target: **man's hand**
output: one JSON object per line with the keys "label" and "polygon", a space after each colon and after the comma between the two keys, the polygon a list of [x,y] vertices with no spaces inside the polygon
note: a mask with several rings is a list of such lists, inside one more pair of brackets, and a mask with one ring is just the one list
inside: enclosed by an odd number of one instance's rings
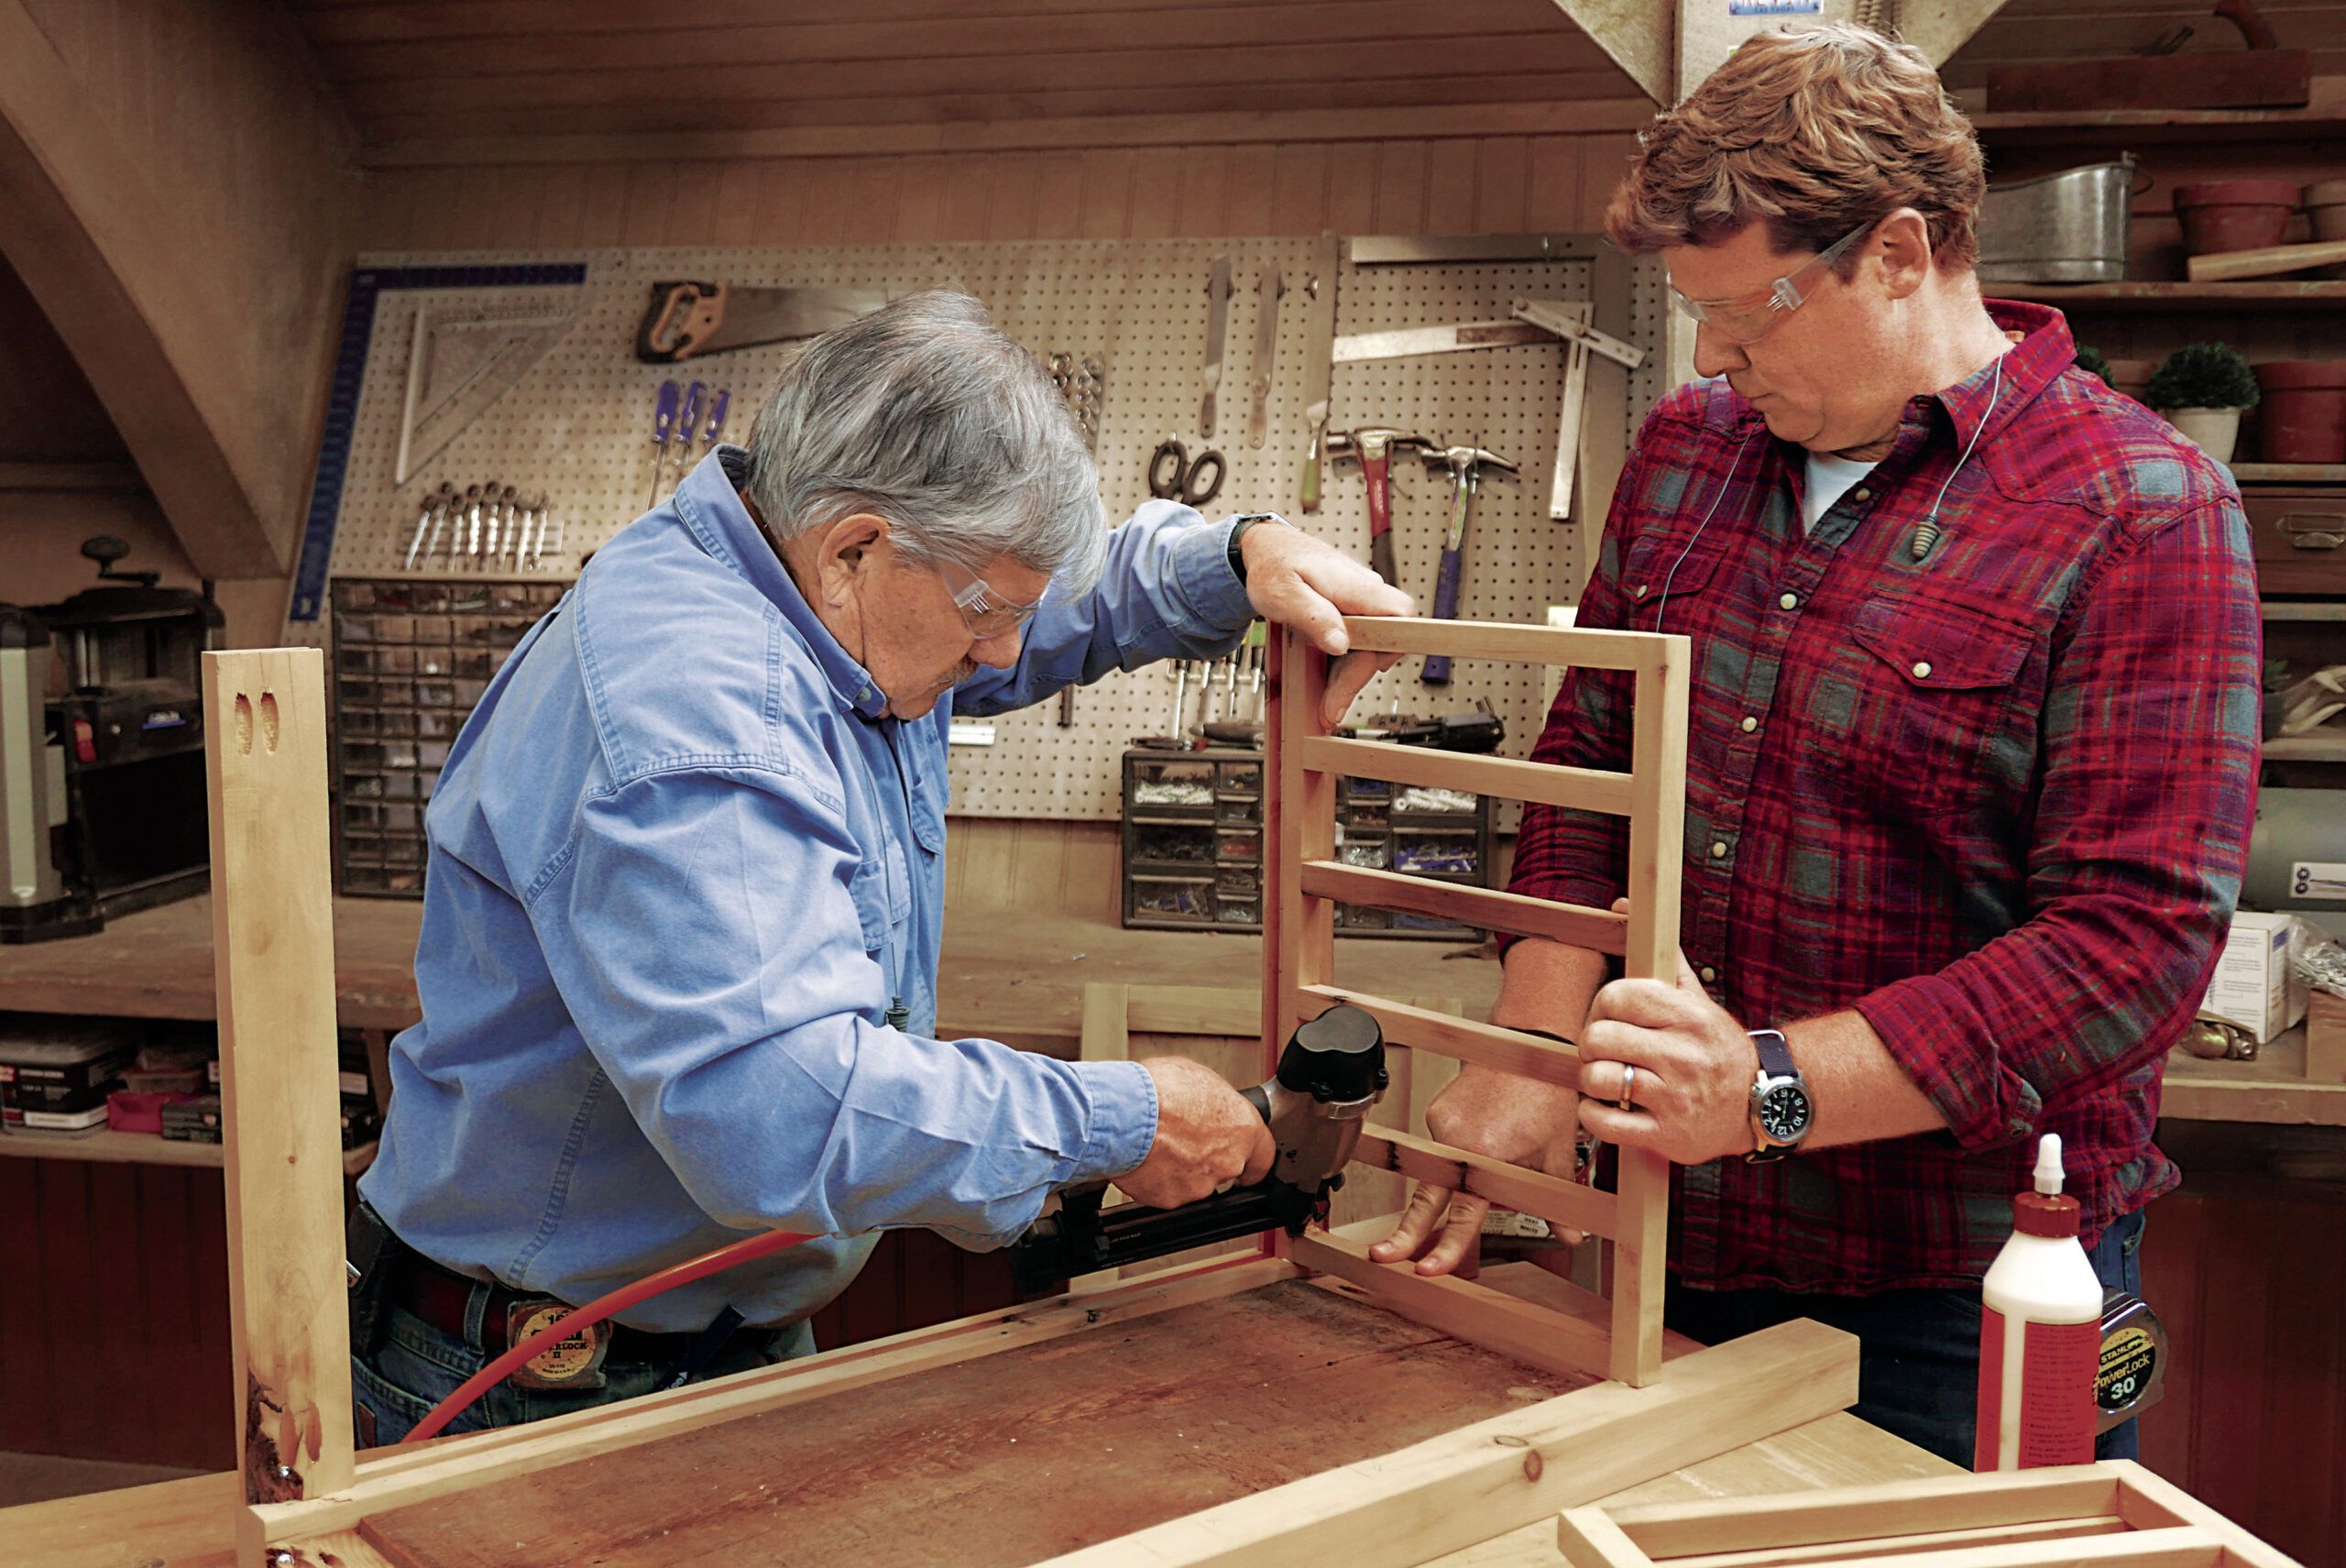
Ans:
{"label": "man's hand", "polygon": [[1157,1133],[1148,1155],[1136,1169],[1114,1179],[1115,1185],[1136,1202],[1168,1209],[1238,1185],[1251,1185],[1267,1175],[1277,1153],[1266,1124],[1252,1104],[1216,1072],[1191,1058],[1164,1056],[1141,1062],[1155,1082],[1158,1102]]}
{"label": "man's hand", "polygon": [[[1581,1122],[1593,1135],[1623,1146],[1659,1152],[1678,1165],[1696,1165],[1755,1147],[1749,1114],[1749,1097],[1758,1069],[1758,1051],[1742,1025],[1708,997],[1681,953],[1677,981],[1625,979],[1613,981],[1596,992],[1582,1036]],[[1635,1110],[1618,1108],[1626,1080]]]}
{"label": "man's hand", "polygon": [[[1467,1066],[1428,1106],[1429,1135],[1440,1142],[1569,1179],[1574,1160],[1574,1092],[1542,1081]],[[1428,1276],[1448,1274],[1477,1257],[1482,1222],[1490,1206],[1486,1198],[1420,1182],[1390,1237],[1370,1246],[1371,1259],[1388,1263],[1417,1259],[1416,1273]]]}
{"label": "man's hand", "polygon": [[1240,542],[1250,602],[1267,621],[1296,627],[1339,663],[1332,670],[1323,705],[1323,721],[1332,729],[1370,677],[1398,662],[1400,654],[1348,655],[1351,644],[1341,620],[1343,615],[1405,616],[1415,613],[1412,597],[1387,583],[1367,565],[1297,528],[1258,524],[1246,530]]}

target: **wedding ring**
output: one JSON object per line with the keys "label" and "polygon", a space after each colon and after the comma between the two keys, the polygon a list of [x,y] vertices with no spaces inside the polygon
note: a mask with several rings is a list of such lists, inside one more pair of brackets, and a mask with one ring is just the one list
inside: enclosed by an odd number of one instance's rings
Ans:
{"label": "wedding ring", "polygon": [[1635,1080],[1638,1069],[1632,1065],[1624,1064],[1623,1079],[1620,1095],[1617,1102],[1617,1108],[1624,1112],[1631,1112],[1636,1109],[1633,1094]]}

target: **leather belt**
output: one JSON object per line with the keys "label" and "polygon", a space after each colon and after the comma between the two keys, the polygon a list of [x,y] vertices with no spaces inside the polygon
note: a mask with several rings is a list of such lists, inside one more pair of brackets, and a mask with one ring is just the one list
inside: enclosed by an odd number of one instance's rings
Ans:
{"label": "leather belt", "polygon": [[[421,1320],[460,1341],[466,1337],[466,1318],[472,1297],[486,1283],[456,1273],[410,1248],[394,1297],[399,1305]],[[667,1365],[684,1355],[696,1335],[689,1332],[654,1332],[611,1323],[610,1359]],[[508,1308],[516,1301],[550,1299],[496,1284],[485,1286],[489,1293],[479,1321],[480,1347],[492,1357],[510,1348]]]}

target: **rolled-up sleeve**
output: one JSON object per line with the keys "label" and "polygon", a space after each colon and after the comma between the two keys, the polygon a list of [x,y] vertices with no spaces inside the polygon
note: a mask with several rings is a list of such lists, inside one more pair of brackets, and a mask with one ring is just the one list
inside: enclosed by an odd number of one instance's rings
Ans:
{"label": "rolled-up sleeve", "polygon": [[2029,919],[1944,969],[1880,987],[1855,1003],[1967,1148],[2024,1137],[2042,1113],[2161,1056],[2194,1015],[2222,943],[2244,869],[2259,751],[2261,627],[2244,517],[2228,500],[2197,507],[2165,526],[2123,537],[2081,586],[2055,634],[2043,726],[2043,782],[2028,862]]}
{"label": "rolled-up sleeve", "polygon": [[1107,561],[1095,590],[1079,598],[1050,593],[1027,629],[1018,660],[1007,669],[982,668],[954,690],[955,710],[981,716],[1008,711],[1040,701],[1068,685],[1092,682],[1115,670],[1133,670],[1165,658],[1212,659],[1231,652],[1254,615],[1244,585],[1230,565],[1228,550],[1236,518],[1210,523],[1190,507],[1157,499],[1145,505],[1111,534]]}
{"label": "rolled-up sleeve", "polygon": [[982,1040],[928,1040],[879,1024],[889,992],[873,922],[886,921],[891,891],[855,885],[861,862],[839,813],[806,782],[781,770],[742,766],[654,772],[588,803],[571,858],[532,900],[532,921],[563,927],[544,943],[559,990],[587,1046],[631,1115],[697,1203],[722,1224],[843,1234],[908,1225],[940,1229],[968,1245],[999,1245],[1024,1230],[1056,1187],[1129,1171],[1148,1154],[1158,1112],[1149,1075],[1135,1063],[1068,1064]]}

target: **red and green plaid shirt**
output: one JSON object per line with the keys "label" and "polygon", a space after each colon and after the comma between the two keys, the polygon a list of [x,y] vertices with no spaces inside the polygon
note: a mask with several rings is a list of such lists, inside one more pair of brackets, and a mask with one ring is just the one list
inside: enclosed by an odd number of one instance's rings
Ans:
{"label": "red and green plaid shirt", "polygon": [[[2244,863],[2259,746],[2261,630],[2247,526],[2230,477],[2154,416],[2073,366],[2074,342],[2056,311],[1994,302],[1999,323],[2027,334],[1992,370],[1909,405],[1891,453],[1803,535],[1803,451],[1776,439],[1723,380],[1679,388],[1655,410],[1621,476],[1578,624],[1684,633],[1693,643],[1681,940],[1714,997],[1749,1028],[1856,1007],[1945,1116],[1949,1132],[1826,1149],[1755,1167],[1737,1157],[1679,1170],[1672,1264],[1694,1285],[1854,1291],[1976,1282],[2010,1231],[2010,1197],[2025,1184],[2035,1133],[2058,1132],[2089,1240],[2179,1180],[2153,1142],[2165,1052],[2195,1013],[2226,929]],[[1618,818],[1530,806],[1518,840],[1513,891],[1602,908],[1620,894],[1627,830]],[[1534,759],[1623,770],[1630,758],[1627,676],[1575,670],[1563,684]],[[1913,561],[1917,532],[1975,433],[1978,446],[1946,491],[1935,548]]]}

